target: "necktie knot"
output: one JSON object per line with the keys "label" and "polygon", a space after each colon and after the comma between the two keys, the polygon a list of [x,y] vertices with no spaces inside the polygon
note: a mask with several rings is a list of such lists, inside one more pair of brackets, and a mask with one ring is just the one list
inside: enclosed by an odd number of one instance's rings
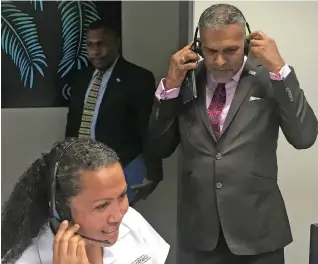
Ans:
{"label": "necktie knot", "polygon": [[218,83],[217,87],[214,93],[214,94],[218,94],[224,96],[226,95],[225,84],[226,83]]}
{"label": "necktie knot", "polygon": [[104,76],[104,71],[98,70],[97,74],[96,75],[97,78],[102,78],[103,74]]}

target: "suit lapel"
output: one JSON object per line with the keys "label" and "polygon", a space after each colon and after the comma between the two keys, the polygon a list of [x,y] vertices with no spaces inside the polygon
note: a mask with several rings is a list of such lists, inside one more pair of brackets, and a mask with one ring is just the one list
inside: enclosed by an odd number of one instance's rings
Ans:
{"label": "suit lapel", "polygon": [[206,73],[206,69],[202,62],[202,67],[199,69],[196,77],[197,83],[198,100],[197,107],[200,116],[206,128],[215,141],[217,141],[216,137],[212,128],[212,126],[209,118],[207,113],[206,102],[206,82],[207,78]]}
{"label": "suit lapel", "polygon": [[124,59],[120,57],[119,57],[115,66],[114,67],[109,79],[105,93],[109,90],[114,89],[115,89],[120,85],[122,81],[121,76],[123,74],[124,68]]}
{"label": "suit lapel", "polygon": [[[119,57],[116,64],[113,69],[108,81],[106,87],[101,103],[99,110],[100,113],[103,113],[109,111],[109,105],[108,100],[113,100],[110,98],[113,98],[112,94],[115,92],[120,92],[121,88],[122,88],[122,84],[124,80],[121,76],[124,76],[125,62],[123,58]],[[97,119],[97,123],[96,127],[99,123],[99,122],[101,115],[98,115]]]}
{"label": "suit lapel", "polygon": [[256,79],[257,69],[258,64],[253,63],[249,58],[246,62],[243,70],[238,84],[228,113],[223,126],[221,137],[225,132],[229,126],[243,102],[253,85]]}
{"label": "suit lapel", "polygon": [[121,76],[123,72],[123,59],[120,57],[119,57],[114,67],[107,83],[106,87],[102,101],[101,107],[103,106],[106,101],[108,96],[114,89],[118,89],[120,85],[121,85],[123,80],[122,80]]}

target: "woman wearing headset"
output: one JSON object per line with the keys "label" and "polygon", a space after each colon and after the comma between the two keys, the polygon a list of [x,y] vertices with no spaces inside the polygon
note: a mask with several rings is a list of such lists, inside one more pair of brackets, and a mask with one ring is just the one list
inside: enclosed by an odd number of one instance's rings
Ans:
{"label": "woman wearing headset", "polygon": [[84,139],[68,139],[55,145],[50,152],[35,161],[19,180],[14,189],[2,212],[2,244],[1,253],[2,263],[31,264],[49,263],[58,264],[106,264],[145,263],[164,264],[169,250],[169,246],[137,211],[129,207],[126,192],[127,188],[123,171],[115,152],[103,144],[95,141]]}

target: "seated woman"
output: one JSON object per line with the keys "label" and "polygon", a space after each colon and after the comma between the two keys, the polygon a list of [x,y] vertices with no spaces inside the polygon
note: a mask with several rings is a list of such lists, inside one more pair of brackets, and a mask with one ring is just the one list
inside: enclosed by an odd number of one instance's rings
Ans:
{"label": "seated woman", "polygon": [[169,251],[169,246],[139,213],[132,208],[129,208],[126,193],[127,188],[123,171],[115,152],[103,144],[92,140],[71,138],[55,145],[51,151],[35,161],[19,180],[3,209],[2,218],[2,242],[1,253],[2,263],[31,264],[104,264],[108,263],[117,264],[147,263],[164,264]]}

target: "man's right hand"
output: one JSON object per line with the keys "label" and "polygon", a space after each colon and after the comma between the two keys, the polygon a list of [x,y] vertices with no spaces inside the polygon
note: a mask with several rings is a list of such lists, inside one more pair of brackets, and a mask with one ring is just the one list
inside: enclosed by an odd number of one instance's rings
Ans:
{"label": "man's right hand", "polygon": [[164,82],[164,86],[166,90],[172,89],[175,88],[180,87],[186,75],[187,71],[198,68],[197,67],[197,62],[199,58],[197,54],[191,50],[190,49],[192,42],[186,46],[182,49],[175,53],[172,57],[170,63],[168,74]]}
{"label": "man's right hand", "polygon": [[89,262],[86,254],[85,243],[84,239],[79,235],[75,233],[79,229],[79,225],[76,225],[69,227],[69,223],[66,221],[62,222],[56,235],[54,240],[53,253],[53,264],[89,264]]}

